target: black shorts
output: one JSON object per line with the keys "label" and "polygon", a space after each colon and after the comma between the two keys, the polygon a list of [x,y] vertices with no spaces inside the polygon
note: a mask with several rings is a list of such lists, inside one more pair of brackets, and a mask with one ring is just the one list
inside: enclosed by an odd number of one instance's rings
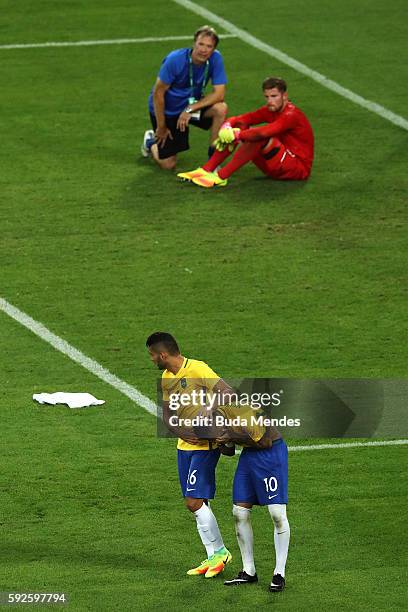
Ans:
{"label": "black shorts", "polygon": [[[184,132],[183,132],[176,128],[178,116],[173,116],[165,115],[166,124],[174,139],[167,138],[167,139],[162,147],[158,146],[159,158],[164,159],[175,155],[180,152],[185,151],[189,149],[189,132],[188,125]],[[191,118],[188,124],[205,130],[209,130],[212,124],[212,118],[203,116],[208,107],[205,108],[201,109],[199,119]],[[154,131],[157,127],[157,122],[154,114],[149,114]]]}

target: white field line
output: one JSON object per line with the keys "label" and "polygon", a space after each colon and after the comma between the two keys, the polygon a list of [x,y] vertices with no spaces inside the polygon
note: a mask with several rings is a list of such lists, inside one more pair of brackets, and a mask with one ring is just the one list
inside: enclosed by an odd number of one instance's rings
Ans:
{"label": "white field line", "polygon": [[370,447],[398,445],[404,445],[408,444],[408,439],[401,439],[397,440],[379,440],[363,442],[355,442],[332,444],[322,444],[312,445],[294,446],[288,447],[289,452],[290,451],[321,450],[328,449],[362,447]]}
{"label": "white field line", "polygon": [[[379,440],[360,442],[338,443],[332,443],[334,444],[327,443],[312,445],[314,444],[308,445],[288,446],[288,452],[317,450],[324,450],[328,449],[333,450],[337,448],[342,449],[364,447],[371,447],[399,445],[408,445],[408,439],[400,439],[398,440]],[[241,449],[236,449],[236,456],[242,453]]]}
{"label": "white field line", "polygon": [[[94,360],[88,357],[83,353],[58,336],[54,334],[39,322],[35,320],[25,313],[14,306],[4,299],[0,297],[0,310],[25,327],[40,338],[96,376],[123,394],[151,414],[157,415],[157,406],[148,398],[142,394],[139,390],[120,379]],[[402,445],[408,444],[408,439],[395,440],[358,442],[296,446],[289,447],[289,451],[300,451],[343,448],[379,446]]]}
{"label": "white field line", "polygon": [[156,415],[157,411],[157,407],[153,402],[134,387],[123,381],[97,362],[90,358],[61,338],[50,331],[43,325],[2,298],[0,296],[0,309],[16,321],[25,327],[59,351],[108,384],[119,391],[137,404],[151,414]]}
{"label": "white field line", "polygon": [[[157,37],[131,38],[96,40],[73,41],[57,42],[31,43],[20,43],[0,45],[0,50],[15,49],[37,48],[58,47],[94,46],[101,45],[111,45],[134,44],[148,43],[184,40],[191,41],[193,37],[189,35]],[[219,37],[223,39],[230,38],[236,38],[236,34],[224,34]]]}
{"label": "white field line", "polygon": [[209,21],[223,28],[223,29],[239,38],[244,42],[289,66],[298,72],[312,79],[328,89],[358,105],[376,114],[401,128],[408,130],[408,120],[396,114],[384,107],[374,102],[364,98],[293,58],[282,51],[264,42],[214,13],[189,0],[172,0],[177,4],[199,15]]}

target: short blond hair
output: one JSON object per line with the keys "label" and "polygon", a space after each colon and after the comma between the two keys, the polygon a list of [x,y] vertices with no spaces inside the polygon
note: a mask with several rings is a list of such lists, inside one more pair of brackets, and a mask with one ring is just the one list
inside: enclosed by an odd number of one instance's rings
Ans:
{"label": "short blond hair", "polygon": [[215,47],[217,46],[219,41],[219,37],[215,29],[212,27],[208,25],[204,25],[197,29],[195,33],[194,34],[194,41],[196,41],[198,37],[202,35],[211,37],[213,39],[215,43]]}

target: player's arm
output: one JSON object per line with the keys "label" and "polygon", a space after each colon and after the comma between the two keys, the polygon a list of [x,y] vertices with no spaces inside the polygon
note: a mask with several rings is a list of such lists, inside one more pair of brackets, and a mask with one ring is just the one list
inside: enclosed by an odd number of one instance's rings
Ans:
{"label": "player's arm", "polygon": [[228,118],[221,127],[218,134],[218,138],[215,145],[217,149],[221,151],[225,149],[225,144],[237,143],[241,139],[240,135],[243,130],[247,131],[251,125],[255,125],[267,122],[268,118],[265,114],[266,108],[262,107],[256,111],[233,117]]}
{"label": "player's arm", "polygon": [[225,435],[225,439],[231,444],[257,446],[257,442],[253,438],[250,431],[242,426],[239,432],[235,430],[230,436],[227,432]]}
{"label": "player's arm", "polygon": [[248,127],[252,125],[255,125],[266,122],[265,112],[265,108],[262,107],[257,110],[240,115],[228,118],[227,121],[230,123],[231,127],[235,127],[243,129]]}
{"label": "player's arm", "polygon": [[200,414],[204,416],[209,415],[210,411],[215,411],[218,406],[231,403],[231,396],[236,399],[237,395],[235,390],[222,379],[205,363],[201,362],[194,371],[191,372],[190,378],[194,378],[199,386],[205,389],[207,394],[206,404],[201,406]]}
{"label": "player's arm", "polygon": [[185,441],[191,444],[196,444],[199,440],[195,434],[192,428],[188,428],[176,425],[172,423],[171,417],[177,416],[176,411],[170,409],[170,405],[169,401],[163,400],[162,405],[163,422],[167,429],[173,434],[177,437],[181,438]]}
{"label": "player's arm", "polygon": [[235,447],[235,445],[242,445],[249,446],[262,449],[272,447],[272,442],[268,436],[264,435],[260,438],[249,431],[241,430],[238,435],[235,431],[233,437],[228,437],[228,442]]}
{"label": "player's arm", "polygon": [[242,141],[247,141],[251,142],[268,139],[274,136],[277,136],[294,128],[297,124],[297,119],[295,113],[289,113],[280,117],[276,120],[263,126],[240,130],[239,139]]}
{"label": "player's arm", "polygon": [[[219,431],[216,426],[217,433],[216,434],[215,440],[221,453],[222,454],[228,456],[235,456],[235,444],[231,440],[231,435],[227,427]],[[222,408],[217,411],[212,413],[213,420],[217,414],[225,417],[225,410],[226,409]]]}
{"label": "player's arm", "polygon": [[213,85],[213,91],[203,97],[199,100],[189,106],[193,111],[197,111],[209,106],[213,106],[215,104],[219,102],[223,102],[225,95],[225,87],[224,83],[219,85]]}
{"label": "player's arm", "polygon": [[[257,447],[258,448],[267,448],[272,444],[268,440],[269,436],[266,435],[267,432],[264,426],[260,425],[254,425],[250,418],[248,423],[248,417],[244,415],[238,428],[235,424],[233,427],[227,426],[224,431],[222,438],[218,441],[225,443]],[[228,416],[228,408],[222,408],[220,413],[224,412],[224,416]]]}
{"label": "player's arm", "polygon": [[153,90],[153,103],[157,126],[155,134],[158,146],[163,146],[168,137],[172,138],[171,133],[166,124],[165,115],[165,94],[171,85],[164,82],[158,77]]}
{"label": "player's arm", "polygon": [[219,379],[217,383],[213,386],[212,391],[213,395],[211,403],[211,411],[215,410],[220,406],[230,404],[237,395],[236,391],[222,379]]}
{"label": "player's arm", "polygon": [[[210,397],[207,396],[206,400],[206,404],[201,405],[197,414],[204,417],[209,417],[215,413],[219,406],[223,406],[232,403],[237,396],[236,391],[222,379],[218,377],[212,370],[208,369],[208,374],[205,378],[201,378],[200,381],[203,387],[210,393]],[[214,380],[217,377],[217,381],[214,385]]]}
{"label": "player's arm", "polygon": [[224,101],[225,89],[225,85],[213,85],[213,91],[196,102],[188,106],[190,112],[183,111],[179,116],[177,123],[177,128],[184,131],[192,117],[192,113],[206,107],[212,106],[218,102]]}

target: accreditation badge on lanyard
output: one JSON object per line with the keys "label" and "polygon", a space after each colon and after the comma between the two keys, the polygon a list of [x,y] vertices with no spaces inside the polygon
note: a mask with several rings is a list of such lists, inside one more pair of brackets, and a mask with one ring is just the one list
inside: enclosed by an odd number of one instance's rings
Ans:
{"label": "accreditation badge on lanyard", "polygon": [[[189,105],[193,104],[198,100],[194,96],[194,87],[193,70],[192,53],[192,49],[189,52],[189,76],[190,92],[190,96],[188,100]],[[203,97],[204,90],[208,79],[209,69],[209,60],[207,60],[205,65],[203,82],[199,98]]]}

